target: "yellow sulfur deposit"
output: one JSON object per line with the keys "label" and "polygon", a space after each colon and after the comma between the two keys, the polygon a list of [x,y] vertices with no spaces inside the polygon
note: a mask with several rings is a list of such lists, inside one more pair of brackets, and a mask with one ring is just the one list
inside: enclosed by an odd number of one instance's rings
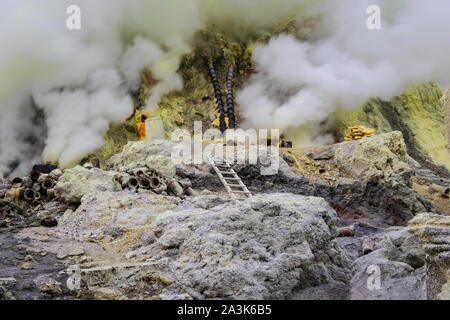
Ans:
{"label": "yellow sulfur deposit", "polygon": [[345,138],[344,139],[345,141],[349,141],[361,139],[364,137],[369,137],[375,135],[375,130],[361,126],[352,126],[354,127],[349,127],[349,132]]}

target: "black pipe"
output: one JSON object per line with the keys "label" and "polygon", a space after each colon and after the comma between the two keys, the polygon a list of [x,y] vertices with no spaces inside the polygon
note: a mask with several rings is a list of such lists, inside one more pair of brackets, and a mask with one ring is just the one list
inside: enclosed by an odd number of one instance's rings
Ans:
{"label": "black pipe", "polygon": [[209,63],[208,65],[210,73],[211,78],[212,80],[218,107],[220,115],[219,119],[220,121],[220,130],[222,133],[225,132],[226,128],[225,115],[226,117],[225,111],[223,108],[224,104],[222,99],[222,95],[220,89],[220,87],[213,64]]}
{"label": "black pipe", "polygon": [[235,126],[234,105],[233,100],[232,82],[234,67],[230,65],[229,69],[227,81],[228,94],[227,95],[228,112],[229,124],[229,128],[234,130]]}

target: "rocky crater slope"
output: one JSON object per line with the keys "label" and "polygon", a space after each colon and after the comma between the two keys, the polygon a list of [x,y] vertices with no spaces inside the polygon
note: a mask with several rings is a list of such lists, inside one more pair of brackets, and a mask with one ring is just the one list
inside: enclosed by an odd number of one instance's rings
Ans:
{"label": "rocky crater slope", "polygon": [[[448,299],[448,224],[446,212],[432,205],[438,197],[443,208],[448,207],[447,180],[409,158],[401,132],[395,132],[324,147],[283,149],[279,156],[279,170],[272,175],[260,175],[266,161],[256,164],[237,164],[233,166],[254,196],[237,204],[231,201],[210,165],[173,164],[170,155],[175,142],[162,140],[130,142],[107,162],[107,171],[88,164],[46,175],[41,181],[53,180],[52,191],[34,202],[27,201],[20,196],[20,183],[4,180],[1,185],[2,205],[0,236],[0,262],[0,297],[6,299],[247,299]],[[420,182],[426,187],[424,195],[418,194],[414,186]],[[427,189],[435,196],[429,200],[425,196]]]}

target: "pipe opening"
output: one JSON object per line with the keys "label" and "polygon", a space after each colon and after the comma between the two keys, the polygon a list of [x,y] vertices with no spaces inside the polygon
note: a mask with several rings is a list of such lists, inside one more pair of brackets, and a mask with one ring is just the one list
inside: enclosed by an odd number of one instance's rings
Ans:
{"label": "pipe opening", "polygon": [[12,184],[21,184],[23,183],[23,179],[20,177],[15,177],[14,179],[13,177]]}
{"label": "pipe opening", "polygon": [[137,188],[139,184],[138,180],[136,178],[132,177],[128,180],[128,187],[131,188]]}
{"label": "pipe opening", "polygon": [[147,189],[149,188],[151,183],[150,182],[147,178],[142,178],[140,179],[139,180],[139,186],[142,188]]}
{"label": "pipe opening", "polygon": [[160,187],[161,183],[159,178],[154,177],[150,179],[150,187],[151,189],[155,189],[159,187]]}
{"label": "pipe opening", "polygon": [[36,191],[35,191],[32,189],[27,189],[26,191],[25,189],[24,196],[25,200],[26,200],[30,201],[35,199],[36,195]]}

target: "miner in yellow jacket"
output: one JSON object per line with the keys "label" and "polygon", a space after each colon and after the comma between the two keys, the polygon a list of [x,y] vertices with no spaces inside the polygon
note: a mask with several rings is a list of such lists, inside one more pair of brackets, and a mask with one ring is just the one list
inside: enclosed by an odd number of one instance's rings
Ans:
{"label": "miner in yellow jacket", "polygon": [[140,140],[145,140],[146,138],[146,130],[145,121],[150,118],[149,114],[144,112],[145,113],[140,114],[138,117],[137,121],[138,133],[140,137]]}

